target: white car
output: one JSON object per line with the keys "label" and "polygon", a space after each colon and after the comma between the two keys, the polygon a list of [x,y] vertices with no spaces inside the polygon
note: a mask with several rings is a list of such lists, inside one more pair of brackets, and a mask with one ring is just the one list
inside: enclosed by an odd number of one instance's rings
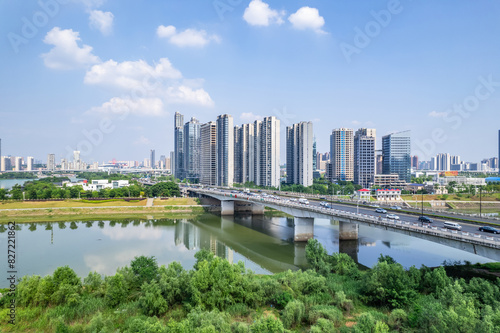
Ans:
{"label": "white car", "polygon": [[398,220],[400,219],[399,216],[398,216],[394,214],[388,214],[387,213],[386,218],[391,219]]}

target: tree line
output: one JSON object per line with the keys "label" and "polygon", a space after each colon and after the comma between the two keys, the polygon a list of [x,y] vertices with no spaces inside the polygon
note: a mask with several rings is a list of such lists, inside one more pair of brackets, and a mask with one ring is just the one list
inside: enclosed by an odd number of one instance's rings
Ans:
{"label": "tree line", "polygon": [[[145,196],[152,197],[181,197],[179,186],[175,183],[170,181],[166,182],[160,182],[152,186],[144,186],[134,180],[131,185],[126,187],[111,189],[102,189],[98,191],[84,190],[82,186],[57,186],[52,182],[45,179],[26,182],[22,188],[20,185],[13,186],[11,190],[0,189],[0,200],[5,200],[9,199],[16,200],[36,200],[82,198],[112,198],[135,197]],[[62,180],[56,177],[52,180],[58,181]]]}
{"label": "tree line", "polygon": [[355,262],[346,254],[336,253],[329,255],[318,241],[310,240],[306,247],[306,256],[311,268],[305,271],[287,271],[278,274],[259,276],[246,269],[242,263],[232,264],[204,249],[195,254],[196,262],[191,270],[185,270],[177,261],[160,267],[154,257],[137,256],[128,266],[118,269],[115,275],[103,277],[94,271],[81,280],[69,266],[57,268],[51,276],[24,276],[18,284],[15,297],[18,305],[16,326],[6,324],[10,295],[0,299],[0,321],[4,331],[93,332],[301,332],[498,332],[500,328],[500,278],[493,281],[474,277],[467,279],[450,277],[443,267],[433,269],[425,267],[405,269],[390,257],[381,255],[377,263],[370,270],[360,270]]}

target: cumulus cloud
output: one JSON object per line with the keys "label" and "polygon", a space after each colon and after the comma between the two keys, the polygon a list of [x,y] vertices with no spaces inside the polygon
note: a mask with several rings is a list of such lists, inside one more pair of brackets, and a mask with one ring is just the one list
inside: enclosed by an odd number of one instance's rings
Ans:
{"label": "cumulus cloud", "polygon": [[105,12],[98,10],[91,10],[90,13],[89,19],[89,23],[91,27],[99,30],[103,35],[107,35],[111,34],[112,30],[114,15],[110,12]]}
{"label": "cumulus cloud", "polygon": [[166,38],[170,43],[175,45],[179,47],[196,47],[200,48],[206,46],[212,41],[216,42],[220,42],[220,37],[214,34],[210,36],[205,30],[187,29],[178,33],[176,27],[171,25],[167,26],[160,25],[157,29],[157,36],[161,38]]}
{"label": "cumulus cloud", "polygon": [[448,114],[448,112],[439,112],[433,111],[429,113],[428,116],[434,118],[443,118],[447,116]]}
{"label": "cumulus cloud", "polygon": [[253,114],[252,112],[247,112],[249,113],[243,113],[240,115],[240,119],[243,121],[248,122],[252,122],[256,120],[262,120],[263,118],[263,116]]}
{"label": "cumulus cloud", "polygon": [[167,101],[170,103],[178,103],[191,104],[203,106],[208,107],[213,107],[214,103],[209,94],[205,90],[201,89],[197,89],[195,90],[187,86],[182,85],[177,87],[169,87],[166,93]]}
{"label": "cumulus cloud", "polygon": [[70,29],[61,30],[59,27],[55,27],[48,32],[43,41],[47,44],[54,46],[49,52],[41,55],[44,61],[45,66],[53,69],[66,70],[85,67],[100,62],[100,59],[92,53],[93,47],[86,45],[79,46],[77,42],[81,41],[79,33]]}
{"label": "cumulus cloud", "polygon": [[123,116],[131,114],[133,115],[150,116],[162,116],[166,114],[162,100],[159,98],[142,98],[134,99],[128,98],[114,97],[100,106],[91,108],[88,112],[91,113],[96,113],[110,115],[116,115]]}
{"label": "cumulus cloud", "polygon": [[326,33],[322,29],[325,23],[325,21],[323,17],[319,15],[318,9],[306,6],[301,8],[296,12],[290,15],[288,19],[292,24],[295,29],[301,30],[305,30],[309,29],[313,30],[317,33],[322,33],[320,34]]}
{"label": "cumulus cloud", "polygon": [[143,60],[133,61],[126,61],[119,63],[113,60],[109,60],[103,63],[94,66],[85,74],[84,82],[88,84],[102,85],[121,88],[129,90],[134,89],[149,88],[159,84],[158,80],[165,79],[181,79],[182,75],[180,71],[174,68],[170,61],[166,58],[161,58],[158,64],[152,66]]}
{"label": "cumulus cloud", "polygon": [[114,115],[132,114],[143,116],[162,116],[166,114],[165,105],[170,104],[188,104],[206,107],[213,107],[214,103],[209,94],[201,87],[203,80],[199,79],[184,79],[181,72],[175,68],[167,58],[161,58],[157,64],[151,65],[142,60],[118,62],[111,60],[93,66],[85,75],[84,83],[91,85],[97,85],[112,88],[128,96],[128,98],[115,97],[98,107],[90,109],[88,113],[104,113]]}
{"label": "cumulus cloud", "polygon": [[279,12],[270,8],[269,5],[261,0],[252,0],[249,4],[244,13],[243,17],[246,22],[251,25],[256,26],[268,26],[273,23],[278,24],[284,23],[282,18],[285,14],[285,11]]}

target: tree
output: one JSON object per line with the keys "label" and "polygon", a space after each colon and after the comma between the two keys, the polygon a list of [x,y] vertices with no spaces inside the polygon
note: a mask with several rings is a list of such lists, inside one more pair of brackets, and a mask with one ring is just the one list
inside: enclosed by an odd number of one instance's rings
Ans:
{"label": "tree", "polygon": [[150,283],[146,282],[142,285],[141,290],[142,294],[139,299],[139,304],[144,314],[150,316],[157,316],[162,314],[166,312],[168,308],[168,304],[162,295],[161,290],[156,280],[152,280]]}
{"label": "tree", "polygon": [[134,288],[140,288],[144,282],[150,282],[157,279],[158,275],[158,265],[156,260],[153,256],[149,257],[143,256],[135,257],[131,264],[131,268],[134,275]]}
{"label": "tree", "polygon": [[124,278],[122,274],[116,273],[115,275],[110,277],[106,277],[105,281],[106,285],[105,300],[109,307],[115,307],[125,300],[128,293],[128,289]]}

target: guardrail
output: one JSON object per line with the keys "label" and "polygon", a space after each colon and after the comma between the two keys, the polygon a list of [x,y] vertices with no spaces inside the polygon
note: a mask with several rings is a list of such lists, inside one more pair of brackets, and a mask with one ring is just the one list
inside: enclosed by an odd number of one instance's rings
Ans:
{"label": "guardrail", "polygon": [[381,225],[403,230],[407,230],[429,235],[480,245],[497,249],[500,249],[500,238],[482,235],[478,233],[463,232],[444,228],[439,228],[435,226],[400,220],[395,220],[359,213],[345,211],[319,206],[311,206],[294,202],[284,202],[280,199],[274,199],[262,197],[257,198],[243,194],[237,194],[229,193],[213,190],[208,190],[192,189],[198,193],[211,194],[215,194],[236,199],[242,199],[253,202],[263,204],[267,203],[285,207],[305,210],[331,216],[353,219],[361,222]]}

